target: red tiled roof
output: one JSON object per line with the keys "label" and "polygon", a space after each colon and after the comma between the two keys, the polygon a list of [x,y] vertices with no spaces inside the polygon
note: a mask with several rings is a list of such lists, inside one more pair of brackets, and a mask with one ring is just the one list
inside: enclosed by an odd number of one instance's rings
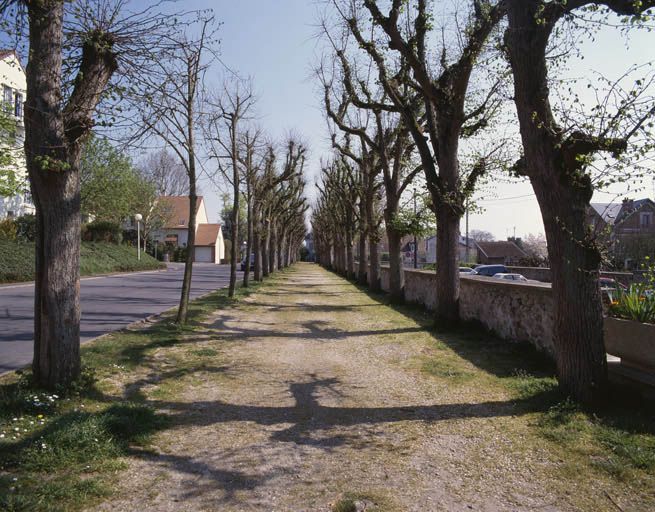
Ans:
{"label": "red tiled roof", "polygon": [[215,245],[218,237],[219,232],[221,227],[220,224],[199,224],[196,234],[195,242],[195,246],[210,246]]}
{"label": "red tiled roof", "polygon": [[[189,196],[161,196],[159,199],[169,205],[171,210],[164,228],[167,229],[183,229],[188,227],[189,209]],[[203,199],[202,195],[197,197],[196,214],[197,214]]]}

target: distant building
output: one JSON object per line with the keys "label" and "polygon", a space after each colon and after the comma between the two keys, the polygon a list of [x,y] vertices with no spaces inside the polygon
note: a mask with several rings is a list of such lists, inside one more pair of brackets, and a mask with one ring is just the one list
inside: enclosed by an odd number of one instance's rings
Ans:
{"label": "distant building", "polygon": [[515,265],[520,264],[521,260],[527,257],[527,253],[512,241],[496,241],[484,242],[480,241],[475,243],[478,251],[478,262],[482,264],[492,264]]}
{"label": "distant building", "polygon": [[[478,251],[476,246],[474,240],[470,239],[467,240],[465,236],[460,236],[458,247],[458,254],[459,262],[467,263],[468,262],[477,261],[477,257]],[[437,263],[436,258],[436,251],[437,237],[433,236],[425,239],[426,251],[426,263],[431,264]]]}
{"label": "distant building", "polygon": [[23,113],[26,94],[26,78],[24,69],[14,50],[0,50],[0,86],[2,103],[1,107],[8,118],[15,122],[15,135],[9,147],[5,144],[2,149],[10,152],[13,162],[9,170],[13,172],[19,183],[18,193],[9,197],[0,197],[0,218],[21,216],[35,211],[28,184],[26,164],[23,146],[25,136]]}
{"label": "distant building", "polygon": [[619,203],[592,203],[587,213],[587,222],[599,239],[605,242],[611,254],[618,263],[628,268],[633,267],[646,256],[655,257],[655,202],[647,197],[639,200],[626,199]]}
{"label": "distant building", "polygon": [[[197,201],[196,216],[195,250],[194,261],[218,263],[225,258],[225,250],[221,224],[209,224],[203,196],[199,196]],[[158,242],[167,244],[176,247],[186,247],[188,242],[189,206],[189,196],[161,196],[159,200],[167,203],[170,211],[166,225],[160,229],[153,232],[153,239]]]}

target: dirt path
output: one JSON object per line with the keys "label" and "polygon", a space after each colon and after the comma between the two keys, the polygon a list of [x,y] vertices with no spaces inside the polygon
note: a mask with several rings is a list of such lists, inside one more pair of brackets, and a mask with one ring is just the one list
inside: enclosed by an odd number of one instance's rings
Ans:
{"label": "dirt path", "polygon": [[[505,389],[489,380],[481,369],[461,358],[458,370],[437,378],[422,371],[420,357],[433,351],[434,338],[420,323],[374,300],[346,281],[313,265],[300,265],[285,274],[276,286],[265,288],[235,308],[215,313],[189,344],[157,349],[152,358],[161,367],[161,375],[142,382],[140,392],[159,410],[171,415],[172,426],[158,434],[151,450],[135,451],[122,475],[119,493],[102,506],[102,510],[155,511],[218,510],[223,511],[331,511],[337,501],[347,496],[358,502],[359,509],[428,511],[501,510],[617,510],[603,494],[603,479],[572,486],[563,461],[531,435],[529,415],[519,415]],[[206,365],[185,373],[173,364],[187,357],[204,358]],[[620,503],[631,499],[629,486],[613,498]],[[461,380],[463,370],[476,379]]]}

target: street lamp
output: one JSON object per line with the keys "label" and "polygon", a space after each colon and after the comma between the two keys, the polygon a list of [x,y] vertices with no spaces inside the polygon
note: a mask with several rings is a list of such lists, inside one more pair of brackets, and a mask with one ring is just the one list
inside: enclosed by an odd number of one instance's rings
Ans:
{"label": "street lamp", "polygon": [[138,258],[139,262],[141,258],[141,253],[140,232],[140,223],[142,219],[143,218],[141,214],[137,213],[134,217],[137,222],[137,238]]}

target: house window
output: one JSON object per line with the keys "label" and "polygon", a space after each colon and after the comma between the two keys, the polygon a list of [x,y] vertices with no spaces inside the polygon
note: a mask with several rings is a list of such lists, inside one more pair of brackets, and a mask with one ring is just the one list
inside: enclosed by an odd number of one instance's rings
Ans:
{"label": "house window", "polygon": [[3,107],[5,111],[11,111],[13,97],[12,90],[11,88],[7,86],[3,86]]}
{"label": "house window", "polygon": [[25,190],[23,193],[23,200],[25,204],[27,204],[31,205],[32,203],[32,196],[30,190]]}
{"label": "house window", "polygon": [[15,98],[15,104],[14,113],[16,117],[22,118],[23,114],[23,95],[20,93],[16,93]]}
{"label": "house window", "polygon": [[10,218],[14,218],[15,216],[15,212],[11,210],[10,209],[7,213],[7,217]]}
{"label": "house window", "polygon": [[652,216],[652,212],[642,212],[640,216],[640,223],[641,227],[651,227],[653,223]]}

